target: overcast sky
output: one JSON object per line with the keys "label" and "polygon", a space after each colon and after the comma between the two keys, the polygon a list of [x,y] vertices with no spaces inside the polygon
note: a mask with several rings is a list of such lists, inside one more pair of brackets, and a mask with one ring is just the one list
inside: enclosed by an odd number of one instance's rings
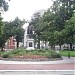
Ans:
{"label": "overcast sky", "polygon": [[23,18],[27,20],[30,20],[32,15],[33,14],[37,11],[42,9],[46,9],[50,7],[52,5],[52,1],[50,0],[10,0],[9,5],[9,10],[3,14],[4,20],[5,21],[10,21],[12,18],[12,21],[15,17],[19,16],[18,17],[22,19]]}

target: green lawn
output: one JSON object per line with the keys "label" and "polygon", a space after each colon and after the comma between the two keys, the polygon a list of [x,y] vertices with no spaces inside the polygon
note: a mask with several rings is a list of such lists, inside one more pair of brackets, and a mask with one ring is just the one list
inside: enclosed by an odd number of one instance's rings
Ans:
{"label": "green lawn", "polygon": [[71,57],[75,57],[75,51],[60,51],[60,54],[63,56],[68,56],[69,53]]}

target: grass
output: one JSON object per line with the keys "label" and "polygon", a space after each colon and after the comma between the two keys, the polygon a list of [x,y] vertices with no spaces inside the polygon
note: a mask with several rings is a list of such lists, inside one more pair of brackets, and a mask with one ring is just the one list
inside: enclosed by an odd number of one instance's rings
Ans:
{"label": "grass", "polygon": [[75,51],[60,51],[60,54],[63,56],[67,56],[68,57],[69,53],[71,57],[75,57]]}
{"label": "grass", "polygon": [[5,52],[0,55],[3,57],[7,57],[20,56],[31,55],[29,56],[34,55],[44,56],[50,58],[60,58],[61,57],[60,54],[57,53],[53,51],[49,50],[36,50],[38,49],[34,50],[29,50],[21,49],[17,49],[9,52]]}

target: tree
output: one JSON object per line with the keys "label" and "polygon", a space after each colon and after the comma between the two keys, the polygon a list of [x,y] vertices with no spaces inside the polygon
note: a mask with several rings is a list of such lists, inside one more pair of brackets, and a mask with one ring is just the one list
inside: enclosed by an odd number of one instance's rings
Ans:
{"label": "tree", "polygon": [[3,32],[1,36],[1,38],[0,36],[2,43],[1,41],[1,46],[4,46],[5,43],[9,38],[10,37],[14,36],[17,42],[17,49],[19,46],[19,42],[21,42],[23,38],[24,32],[24,30],[22,26],[24,25],[25,21],[26,20],[21,20],[17,17],[16,19],[15,17],[15,20],[8,22],[4,22],[4,24],[2,28]]}
{"label": "tree", "polygon": [[3,28],[4,22],[1,20],[4,18],[1,17],[1,13],[8,10],[8,3],[4,0],[0,0],[0,46],[2,49],[3,51],[4,44],[6,40],[5,34],[3,32]]}
{"label": "tree", "polygon": [[3,25],[1,29],[2,29],[0,36],[0,44],[1,50],[2,52],[5,45],[6,42],[9,38],[10,37],[12,36],[12,28],[10,24],[10,22],[3,22]]}
{"label": "tree", "polygon": [[17,49],[19,46],[19,42],[21,42],[23,38],[24,34],[24,29],[22,28],[23,24],[24,26],[25,20],[21,20],[17,17],[16,16],[15,20],[13,20],[10,24],[12,28],[11,30],[12,36],[14,36],[16,40],[17,44]]}
{"label": "tree", "polygon": [[7,2],[4,0],[0,0],[0,11],[7,11],[9,6],[8,7],[8,2]]}
{"label": "tree", "polygon": [[[65,43],[64,38],[63,40],[64,37],[63,32],[68,26],[65,27],[65,23],[67,20],[67,23],[69,19],[70,20],[74,12],[73,11],[75,10],[74,6],[75,8],[75,0],[58,0],[54,1],[52,8],[51,6],[52,11],[54,14],[54,22],[55,32],[54,33],[56,37],[55,36],[56,40],[56,44],[62,45],[61,44]],[[69,42],[71,41],[72,43],[71,39],[72,41],[72,35],[69,41]],[[72,44],[70,43],[70,49],[72,46]],[[67,38],[65,39],[68,39],[68,34],[67,36],[66,34]],[[70,32],[72,32],[71,30]],[[64,28],[65,28],[65,29],[64,30]],[[65,33],[66,33],[66,32],[65,31]],[[61,46],[60,45],[60,47],[61,47]]]}
{"label": "tree", "polygon": [[63,31],[58,32],[60,31],[55,31],[54,34],[55,41],[56,45],[59,45],[60,47],[60,51],[61,49],[61,45],[63,45],[65,41],[63,33]]}
{"label": "tree", "polygon": [[65,36],[66,40],[65,39],[66,43],[70,44],[70,49],[72,50],[73,49],[73,45],[75,42],[74,37],[75,39],[75,16],[73,16],[70,20],[66,21],[65,26],[65,30],[64,28],[65,32]]}
{"label": "tree", "polygon": [[[74,12],[73,12],[75,9],[75,0],[55,0],[53,3],[53,4],[48,10],[44,12],[44,14],[40,16],[40,13],[39,12],[35,14],[34,13],[34,17],[31,21],[32,25],[34,26],[34,30],[38,39],[41,40],[41,39],[38,38],[42,38],[42,40],[48,41],[49,41],[49,42],[51,46],[58,45],[59,45],[61,49],[61,45],[65,43],[66,37],[67,35],[64,33],[68,33],[66,32],[65,23],[66,21],[70,20]],[[65,34],[65,36],[63,35]]]}
{"label": "tree", "polygon": [[9,6],[8,7],[8,2],[7,2],[4,0],[0,0],[0,33],[1,31],[2,23],[2,19],[1,14],[2,12],[7,11]]}
{"label": "tree", "polygon": [[1,16],[0,19],[0,35],[2,31],[2,24],[3,26],[2,18]]}
{"label": "tree", "polygon": [[41,18],[41,14],[42,13],[38,12],[34,14],[32,19],[31,20],[30,24],[33,25],[35,37],[34,38],[36,42],[37,40],[38,44],[38,49],[40,49],[40,45],[41,35],[41,31],[42,25]]}
{"label": "tree", "polygon": [[43,40],[48,42],[49,40],[49,45],[50,45],[53,50],[54,48],[55,43],[54,42],[53,43],[54,39],[53,31],[54,33],[53,21],[54,15],[50,10],[49,8],[43,15],[42,20],[43,20],[42,23],[43,21],[42,32],[42,36]]}

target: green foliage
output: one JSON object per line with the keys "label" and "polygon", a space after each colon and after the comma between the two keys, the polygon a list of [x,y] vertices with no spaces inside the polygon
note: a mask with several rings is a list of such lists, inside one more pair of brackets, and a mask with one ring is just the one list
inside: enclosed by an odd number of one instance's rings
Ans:
{"label": "green foliage", "polygon": [[28,56],[35,55],[44,56],[50,58],[60,58],[61,56],[57,53],[53,51],[47,50],[29,50],[21,49],[23,50],[19,49],[18,49],[8,52],[6,52],[1,56],[5,58],[9,57],[13,56],[11,57],[16,56],[21,56],[30,55]]}
{"label": "green foliage", "polygon": [[0,0],[0,10],[5,11],[7,11],[9,6],[8,7],[8,2],[5,1],[7,0]]}
{"label": "green foliage", "polygon": [[[4,37],[3,42],[5,39],[5,42],[3,44],[6,42],[9,37],[14,36],[15,40],[16,38],[17,44],[17,49],[19,45],[19,42],[21,42],[23,38],[24,34],[24,30],[22,26],[24,25],[25,21],[26,20],[21,20],[17,17],[16,19],[15,17],[15,20],[8,22],[4,22],[3,29],[3,35],[4,35],[3,39]],[[2,43],[1,42],[1,44],[2,44]]]}
{"label": "green foliage", "polygon": [[25,20],[21,20],[17,17],[16,19],[15,17],[15,21],[14,19],[10,24],[12,28],[11,31],[12,29],[11,33],[12,31],[12,36],[15,36],[17,43],[17,49],[19,46],[19,42],[21,42],[23,38],[24,34],[24,29],[22,28],[23,24],[24,26]]}
{"label": "green foliage", "polygon": [[42,25],[41,14],[40,12],[36,12],[38,13],[34,13],[33,18],[31,20],[30,24],[33,25],[34,35],[34,37],[32,38],[36,39],[34,40],[38,42],[38,47],[40,50],[40,46],[41,34],[41,30],[43,23]]}
{"label": "green foliage", "polygon": [[52,46],[59,45],[61,48],[61,45],[65,43],[69,43],[70,44],[70,48],[71,50],[72,46],[75,42],[74,40],[75,36],[74,33],[75,35],[74,31],[75,33],[75,28],[74,24],[75,26],[74,22],[75,24],[74,17],[71,16],[74,16],[75,4],[75,0],[55,0],[54,2],[53,0],[53,5],[46,11],[45,11],[43,15],[40,15],[40,12],[37,13],[33,15],[35,17],[31,20],[31,24],[34,26],[34,30],[36,37],[35,37],[36,39],[35,40],[39,39],[37,40],[49,41],[49,45]]}
{"label": "green foliage", "polygon": [[5,43],[11,35],[11,29],[10,31],[11,26],[10,28],[10,23],[8,22],[4,22],[2,28],[1,26],[2,31],[1,29],[0,40],[0,46],[2,49],[5,45]]}
{"label": "green foliage", "polygon": [[26,54],[26,50],[16,49],[10,52],[12,55],[22,55]]}
{"label": "green foliage", "polygon": [[0,49],[2,47],[3,50],[4,44],[6,41],[6,37],[3,31],[4,22],[1,20],[4,18],[1,17],[1,13],[8,10],[8,2],[7,2],[4,0],[0,0]]}
{"label": "green foliage", "polygon": [[2,17],[0,15],[0,36],[2,33],[2,25],[3,27]]}
{"label": "green foliage", "polygon": [[1,20],[0,25],[1,23],[0,35],[0,48],[3,48],[7,39],[5,38],[7,38],[3,30],[4,24]]}
{"label": "green foliage", "polygon": [[11,55],[9,53],[5,53],[1,56],[4,58],[7,58]]}
{"label": "green foliage", "polygon": [[57,53],[51,52],[51,58],[60,58],[61,56],[61,55]]}
{"label": "green foliage", "polygon": [[74,15],[71,19],[66,21],[65,23],[65,27],[63,31],[66,32],[64,34],[65,38],[65,42],[69,44],[70,44],[70,49],[73,49],[72,46],[75,42],[74,37],[75,39],[75,17]]}

